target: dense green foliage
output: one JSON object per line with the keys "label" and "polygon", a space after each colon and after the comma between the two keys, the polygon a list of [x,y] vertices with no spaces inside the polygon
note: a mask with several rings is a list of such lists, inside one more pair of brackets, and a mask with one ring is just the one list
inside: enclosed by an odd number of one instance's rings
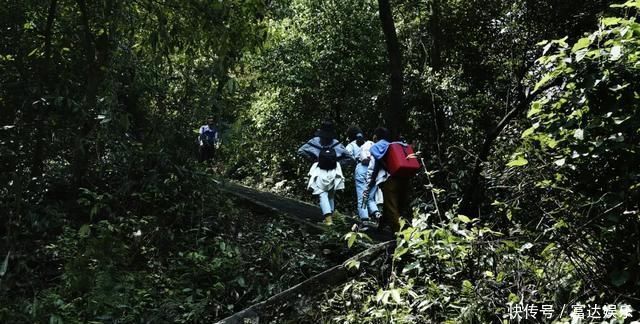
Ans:
{"label": "dense green foliage", "polygon": [[[400,322],[492,322],[508,320],[509,308],[519,304],[551,304],[556,311],[555,321],[569,318],[556,312],[565,305],[592,304],[640,305],[640,171],[640,84],[640,0],[613,6],[606,0],[426,1],[390,0],[402,61],[402,103],[393,98],[386,33],[381,26],[379,0],[235,0],[213,1],[147,0],[125,1],[48,0],[7,2],[0,9],[0,204],[2,224],[0,250],[0,322],[210,322],[268,297],[344,260],[347,248],[336,243],[347,232],[316,236],[288,221],[256,209],[248,209],[219,191],[212,173],[303,200],[308,165],[294,154],[324,119],[334,119],[342,140],[349,125],[360,125],[367,133],[399,116],[408,116],[401,133],[423,153],[430,174],[420,173],[413,181],[413,217],[398,235],[395,253],[368,263],[350,265],[360,270],[358,277],[319,296],[305,296],[294,307],[263,315],[273,321],[373,323]],[[195,164],[194,131],[208,114],[217,117],[224,141],[215,165]],[[342,214],[351,214],[355,206],[351,181],[337,203]]]}

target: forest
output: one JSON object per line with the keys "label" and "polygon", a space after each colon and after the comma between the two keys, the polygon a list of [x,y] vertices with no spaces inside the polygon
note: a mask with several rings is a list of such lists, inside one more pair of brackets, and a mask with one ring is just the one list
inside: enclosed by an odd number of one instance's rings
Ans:
{"label": "forest", "polygon": [[[640,323],[640,34],[640,0],[92,0],[5,0],[0,9],[0,323]],[[347,147],[363,138],[374,140],[369,156],[334,153],[331,169],[322,168],[324,143],[314,161],[299,153],[299,148],[317,135],[321,142],[329,132],[338,147]],[[407,178],[396,175],[384,158],[394,146],[414,149],[420,166]],[[343,180],[328,213],[312,185],[315,170]],[[371,196],[357,181],[360,173],[384,200],[368,222],[358,214]],[[387,139],[393,142],[379,159],[376,148]],[[215,133],[214,144],[208,144],[207,132]]]}

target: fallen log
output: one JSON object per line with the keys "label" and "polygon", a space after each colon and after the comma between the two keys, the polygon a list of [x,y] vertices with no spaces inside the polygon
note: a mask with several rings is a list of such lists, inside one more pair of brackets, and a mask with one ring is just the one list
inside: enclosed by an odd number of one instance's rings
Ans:
{"label": "fallen log", "polygon": [[[214,179],[213,181],[219,185],[219,189],[240,199],[248,203],[283,216],[283,217],[307,227],[312,233],[322,233],[327,230],[327,226],[319,224],[323,219],[320,210],[317,206],[309,204],[305,202],[289,198],[279,197],[274,194],[259,191],[255,189],[238,184],[231,183]],[[304,212],[297,211],[293,212],[273,205],[273,199],[278,200],[287,200],[300,205],[309,206],[317,211],[312,217]],[[383,231],[374,230],[373,228],[368,228],[359,230],[366,234],[375,241],[381,242],[395,238],[392,232],[387,230]],[[346,216],[344,220],[350,227],[358,222]],[[264,201],[264,197],[256,197],[255,194],[247,194],[247,192],[254,192],[261,195],[272,195],[272,197]],[[318,218],[314,219],[316,214]]]}
{"label": "fallen log", "polygon": [[261,314],[268,310],[268,308],[277,305],[284,305],[302,295],[310,295],[334,286],[344,282],[351,276],[355,275],[358,272],[349,270],[346,265],[351,261],[366,262],[371,261],[384,252],[395,247],[396,241],[392,240],[376,245],[348,259],[344,262],[331,268],[269,298],[260,302],[217,322],[220,324],[227,324],[246,323],[245,319],[252,323],[258,323]]}

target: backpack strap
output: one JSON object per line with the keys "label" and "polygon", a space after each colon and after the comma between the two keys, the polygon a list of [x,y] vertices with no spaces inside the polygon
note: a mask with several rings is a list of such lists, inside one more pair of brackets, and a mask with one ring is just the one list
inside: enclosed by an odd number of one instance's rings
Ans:
{"label": "backpack strap", "polygon": [[307,144],[317,149],[322,150],[326,148],[332,148],[332,149],[336,147],[341,144],[339,141],[329,146],[320,146],[315,144],[310,141],[308,141]]}
{"label": "backpack strap", "polygon": [[322,147],[315,144],[310,141],[308,141],[307,144],[317,149],[321,150],[323,149]]}

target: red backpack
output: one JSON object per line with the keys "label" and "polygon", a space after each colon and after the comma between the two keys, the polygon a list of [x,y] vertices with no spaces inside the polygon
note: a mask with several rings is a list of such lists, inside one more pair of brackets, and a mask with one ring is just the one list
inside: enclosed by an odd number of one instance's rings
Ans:
{"label": "red backpack", "polygon": [[412,147],[398,142],[390,143],[388,149],[383,158],[384,165],[391,176],[398,177],[411,177],[415,175],[420,168],[420,164],[417,158],[407,159],[407,156],[414,153]]}

